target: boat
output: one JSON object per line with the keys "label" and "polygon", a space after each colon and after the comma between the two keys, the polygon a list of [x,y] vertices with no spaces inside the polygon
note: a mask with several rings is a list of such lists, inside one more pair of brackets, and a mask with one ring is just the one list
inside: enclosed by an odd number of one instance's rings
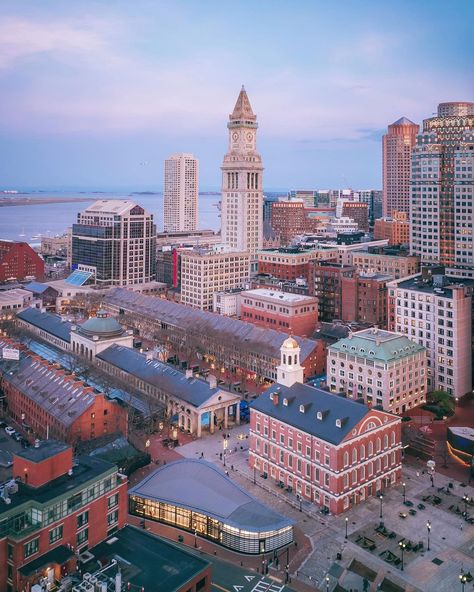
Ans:
{"label": "boat", "polygon": [[42,238],[42,235],[43,234],[39,233],[34,235],[31,237],[31,240],[38,240]]}

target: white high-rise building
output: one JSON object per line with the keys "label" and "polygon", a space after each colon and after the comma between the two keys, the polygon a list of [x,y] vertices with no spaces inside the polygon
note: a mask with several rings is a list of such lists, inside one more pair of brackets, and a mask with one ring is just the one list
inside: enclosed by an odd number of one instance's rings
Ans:
{"label": "white high-rise building", "polygon": [[263,203],[262,184],[263,168],[260,155],[256,151],[256,132],[258,125],[246,92],[243,86],[233,111],[229,118],[228,126],[229,132],[229,149],[222,166],[222,238],[224,243],[239,251],[249,252],[253,258],[257,250],[262,248],[263,234]]}
{"label": "white high-rise building", "polygon": [[198,224],[198,194],[199,190],[198,179],[198,161],[191,153],[180,153],[171,156],[165,160],[164,177],[164,232],[189,231],[196,231]]}

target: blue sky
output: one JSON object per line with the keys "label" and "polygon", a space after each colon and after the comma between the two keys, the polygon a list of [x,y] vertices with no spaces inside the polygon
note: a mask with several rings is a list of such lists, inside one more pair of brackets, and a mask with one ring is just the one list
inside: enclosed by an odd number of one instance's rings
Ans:
{"label": "blue sky", "polygon": [[365,188],[381,186],[381,136],[387,125],[403,115],[417,122],[431,115],[440,101],[474,100],[473,43],[474,2],[467,0],[450,3],[433,0],[354,0],[325,2],[297,0],[209,1],[112,0],[71,2],[26,0],[19,2],[0,0],[0,141],[3,147],[0,162],[0,187],[162,189],[163,158],[176,151],[192,151],[200,160],[202,190],[220,187],[220,167],[227,144],[226,122],[243,82],[259,121],[258,144],[265,166],[266,189],[344,187]]}

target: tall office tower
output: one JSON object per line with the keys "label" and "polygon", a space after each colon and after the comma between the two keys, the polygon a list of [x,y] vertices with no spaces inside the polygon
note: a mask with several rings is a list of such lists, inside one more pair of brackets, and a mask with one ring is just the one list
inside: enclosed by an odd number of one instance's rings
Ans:
{"label": "tall office tower", "polygon": [[411,230],[410,241],[412,253],[420,256],[422,263],[438,263],[445,266],[447,274],[454,277],[465,277],[474,278],[474,125],[474,103],[456,102],[439,104],[437,116],[424,120],[422,133],[418,136],[412,155],[411,204],[410,212]]}
{"label": "tall office tower", "polygon": [[411,152],[416,140],[416,136],[420,127],[405,117],[403,117],[388,126],[388,133],[383,136],[383,217],[391,217],[394,211],[409,213],[410,195],[410,174]]}
{"label": "tall office tower", "polygon": [[222,238],[224,243],[240,251],[249,252],[253,259],[257,250],[262,248],[263,232],[263,205],[262,184],[263,168],[260,155],[256,151],[256,132],[258,125],[246,92],[243,86],[233,111],[229,118],[227,126],[229,130],[229,151],[224,157],[222,168]]}
{"label": "tall office tower", "polygon": [[99,200],[77,215],[77,223],[72,225],[72,267],[90,273],[95,279],[95,283],[102,286],[122,286],[145,283],[155,280],[156,270],[156,227],[153,221],[153,215],[148,213],[140,206],[132,201],[122,200]]}
{"label": "tall office tower", "polygon": [[198,160],[191,154],[182,153],[173,155],[165,160],[164,177],[164,232],[187,231],[193,231],[197,229],[198,221]]}

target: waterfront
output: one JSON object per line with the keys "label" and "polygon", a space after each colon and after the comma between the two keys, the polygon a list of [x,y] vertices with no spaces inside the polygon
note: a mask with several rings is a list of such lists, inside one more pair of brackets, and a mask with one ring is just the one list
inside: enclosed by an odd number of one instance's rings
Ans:
{"label": "waterfront", "polygon": [[[0,208],[0,238],[11,240],[24,240],[33,244],[41,242],[37,235],[55,236],[62,233],[75,222],[77,213],[86,208],[88,204],[100,199],[125,199],[135,201],[153,214],[158,231],[163,230],[163,197],[161,193],[151,194],[147,193],[135,194],[127,192],[121,193],[82,193],[43,192],[35,194],[17,194],[15,198],[26,198],[57,199],[62,198],[66,199],[83,198],[85,201],[74,201],[63,203],[43,203],[36,205],[7,206]],[[199,228],[220,229],[220,222],[219,211],[216,204],[220,201],[220,196],[204,194],[199,196]]]}

